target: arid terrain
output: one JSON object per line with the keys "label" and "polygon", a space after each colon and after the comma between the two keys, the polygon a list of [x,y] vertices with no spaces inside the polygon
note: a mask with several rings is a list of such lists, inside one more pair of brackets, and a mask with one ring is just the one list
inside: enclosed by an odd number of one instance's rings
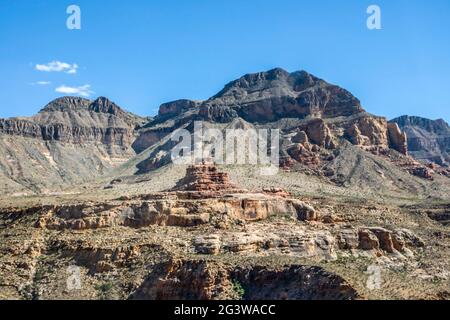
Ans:
{"label": "arid terrain", "polygon": [[[155,117],[142,117],[129,113],[106,98],[91,100],[73,97],[64,97],[51,102],[35,116],[0,120],[0,299],[418,299],[450,299],[450,211],[449,126],[445,122],[405,116],[391,121],[367,112],[356,97],[346,90],[326,82],[304,71],[289,73],[279,68],[265,72],[246,75],[226,85],[222,91],[205,101],[180,100],[163,104]],[[280,129],[279,172],[275,175],[261,175],[260,166],[247,164],[217,165],[207,160],[191,165],[174,164],[171,160],[171,133],[182,128],[192,133],[195,120],[224,132],[230,129]]]}

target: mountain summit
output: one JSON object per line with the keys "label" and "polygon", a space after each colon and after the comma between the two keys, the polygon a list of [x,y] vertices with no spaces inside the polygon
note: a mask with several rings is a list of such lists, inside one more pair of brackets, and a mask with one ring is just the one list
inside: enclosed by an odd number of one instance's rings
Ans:
{"label": "mountain summit", "polygon": [[359,100],[346,90],[326,82],[304,71],[290,73],[280,68],[276,68],[265,72],[249,74],[229,83],[217,94],[201,105],[201,114],[208,119],[223,122],[233,118],[240,117],[247,121],[256,122],[266,122],[275,121],[282,118],[304,118],[308,117],[323,118],[346,116],[359,113],[364,111]]}

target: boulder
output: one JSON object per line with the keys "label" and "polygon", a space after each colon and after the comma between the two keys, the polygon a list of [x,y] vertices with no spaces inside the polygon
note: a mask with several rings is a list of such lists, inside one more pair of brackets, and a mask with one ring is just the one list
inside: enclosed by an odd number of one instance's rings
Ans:
{"label": "boulder", "polygon": [[393,240],[399,243],[404,243],[405,246],[418,247],[423,247],[425,246],[425,242],[411,231],[403,228],[404,229],[396,229],[393,233]]}
{"label": "boulder", "polygon": [[194,239],[194,246],[197,253],[201,254],[216,255],[220,253],[221,245],[220,235],[208,235],[206,236],[201,236]]}
{"label": "boulder", "polygon": [[347,228],[349,229],[342,229],[337,236],[337,242],[339,249],[344,250],[358,249],[360,242],[359,236],[357,230],[356,230],[352,228]]}
{"label": "boulder", "polygon": [[[381,249],[389,253],[393,253],[394,251],[394,242],[392,236],[392,231],[390,231],[386,229],[378,227],[374,227],[376,228],[369,228],[368,230],[374,234],[378,239],[379,241],[379,245]],[[398,242],[397,245],[399,245]]]}
{"label": "boulder", "polygon": [[363,250],[379,250],[380,248],[380,244],[378,239],[376,235],[369,230],[367,229],[361,229],[363,230],[359,230],[358,234],[359,240],[359,248]]}

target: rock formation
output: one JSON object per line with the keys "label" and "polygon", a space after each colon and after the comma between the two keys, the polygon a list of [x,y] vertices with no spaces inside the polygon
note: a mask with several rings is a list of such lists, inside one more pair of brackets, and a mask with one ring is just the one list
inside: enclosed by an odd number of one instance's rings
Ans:
{"label": "rock formation", "polygon": [[192,109],[196,108],[199,104],[199,102],[183,99],[171,102],[165,103],[160,106],[158,115],[161,117],[166,117],[179,115],[191,109]]}
{"label": "rock formation", "polygon": [[[313,299],[326,300],[351,300],[360,298],[356,290],[340,277],[317,267],[295,266],[280,268],[268,268],[264,266],[242,267],[230,267],[220,263],[191,260],[174,260],[160,266],[147,278],[133,295],[131,299],[155,299],[159,300],[200,299],[206,300],[221,299],[228,296],[250,300],[309,300]],[[242,285],[242,292],[237,292],[236,283]]]}
{"label": "rock formation", "polygon": [[8,156],[10,160],[0,159],[0,172],[4,173],[17,184],[21,184],[23,189],[36,192],[58,187],[67,184],[88,181],[103,174],[110,169],[126,161],[135,155],[132,145],[137,135],[137,128],[146,120],[122,109],[108,99],[101,97],[93,101],[75,97],[64,97],[52,101],[36,115],[29,118],[22,118],[0,119],[0,152]]}
{"label": "rock formation", "polygon": [[368,147],[373,146],[380,146],[385,148],[389,148],[388,133],[387,122],[384,118],[372,117],[368,116],[364,116],[351,123],[347,130],[347,135],[350,141],[355,145]]}
{"label": "rock formation", "polygon": [[[290,133],[297,121],[297,136],[291,141],[302,145],[291,148],[288,152],[296,161],[317,164],[320,157],[315,150],[316,155],[299,156],[307,150],[311,151],[308,143],[327,149],[336,149],[339,139],[346,138],[354,144],[366,148],[374,147],[387,149],[391,148],[403,154],[407,153],[405,134],[393,126],[388,126],[387,119],[367,114],[361,106],[359,101],[348,92],[336,86],[327,83],[303,71],[290,73],[278,68],[265,72],[247,75],[226,85],[222,91],[199,106],[199,118],[204,120],[222,123],[228,123],[237,118],[241,118],[251,123],[266,124],[272,123],[285,132]],[[281,119],[291,119],[288,126]]]}
{"label": "rock formation", "polygon": [[314,221],[318,219],[317,213],[312,207],[301,201],[287,197],[286,193],[279,190],[269,190],[258,192],[250,192],[246,190],[236,188],[230,181],[226,173],[220,172],[217,167],[212,164],[204,164],[187,167],[186,177],[184,177],[171,192],[163,192],[151,194],[124,202],[113,201],[94,205],[82,205],[45,207],[41,209],[41,216],[36,225],[37,227],[58,230],[70,229],[77,230],[96,229],[117,226],[126,226],[136,228],[140,228],[152,225],[169,226],[194,226],[209,223],[216,216],[247,221],[260,221],[279,214],[285,214],[301,221]]}
{"label": "rock formation", "polygon": [[[404,127],[365,112],[356,98],[346,91],[304,72],[289,73],[279,68],[271,71],[247,75],[230,83],[219,93],[206,101],[180,100],[161,105],[159,114],[154,119],[145,119],[131,114],[105,98],[90,100],[72,97],[56,99],[31,118],[0,119],[0,299],[350,299],[431,299],[447,296],[450,258],[448,237],[450,186],[443,167],[437,164],[421,163],[409,156],[406,144],[411,142],[402,131]],[[170,139],[170,133],[182,128],[192,133],[196,120],[204,121],[203,126],[225,132],[230,129],[280,129],[280,170],[275,176],[261,176],[257,165],[218,166],[207,162],[186,167],[171,164],[170,152],[176,143]],[[374,265],[382,270],[381,290],[369,290],[365,284]],[[72,267],[79,271],[84,290],[67,290],[67,273]],[[419,123],[441,144],[446,129],[438,125]],[[39,196],[28,196],[31,190]]]}
{"label": "rock formation", "polygon": [[408,138],[408,150],[411,155],[418,160],[430,163],[435,163],[442,166],[450,166],[450,126],[443,120],[431,120],[419,117],[407,116],[402,116],[391,121],[392,123],[396,123],[406,134]]}
{"label": "rock formation", "polygon": [[401,131],[397,123],[388,123],[388,128],[389,144],[392,148],[401,153],[406,155],[408,151],[407,138],[407,137],[406,133]]}
{"label": "rock formation", "polygon": [[258,122],[263,123],[272,122],[284,118],[304,118],[308,116],[319,118],[325,118],[352,115],[363,111],[359,101],[346,90],[330,84],[304,71],[291,73],[279,68],[264,72],[246,75],[226,85],[224,89],[213,97],[203,103],[200,107],[200,115],[206,120],[221,122],[228,122],[232,119],[239,117],[249,122]]}
{"label": "rock formation", "polygon": [[322,119],[316,119],[308,124],[306,131],[307,135],[309,139],[312,143],[324,148],[329,149],[334,149],[336,146],[333,139],[331,132],[329,128]]}
{"label": "rock formation", "polygon": [[230,181],[228,174],[224,172],[220,172],[216,166],[210,163],[205,163],[198,165],[192,165],[188,167],[185,178],[178,182],[178,183],[174,190],[179,191],[195,191],[199,192],[210,191],[228,191],[236,189],[236,188]]}

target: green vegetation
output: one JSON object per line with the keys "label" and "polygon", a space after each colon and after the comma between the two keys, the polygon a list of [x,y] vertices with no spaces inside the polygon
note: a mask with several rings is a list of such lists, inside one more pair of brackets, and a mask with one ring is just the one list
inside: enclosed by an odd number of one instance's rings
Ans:
{"label": "green vegetation", "polygon": [[240,299],[242,299],[243,298],[245,294],[245,290],[242,285],[238,280],[235,280],[231,283],[233,283],[233,290],[239,298]]}
{"label": "green vegetation", "polygon": [[102,300],[106,300],[111,299],[112,290],[114,286],[113,283],[109,282],[96,286],[96,290],[99,291],[99,298]]}

